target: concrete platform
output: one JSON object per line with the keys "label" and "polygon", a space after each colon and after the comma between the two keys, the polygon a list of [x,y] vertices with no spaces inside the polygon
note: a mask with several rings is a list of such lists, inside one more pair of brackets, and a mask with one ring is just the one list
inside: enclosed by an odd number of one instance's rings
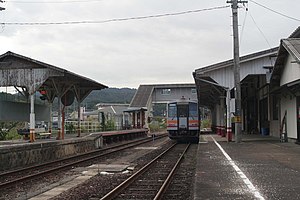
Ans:
{"label": "concrete platform", "polygon": [[82,133],[81,137],[77,137],[77,134],[65,134],[64,140],[56,140],[55,136],[48,138],[42,139],[38,139],[34,142],[30,143],[29,140],[22,140],[24,139],[5,141],[0,141],[0,172],[16,168],[21,167],[47,162],[91,151],[101,148],[103,145],[105,139],[106,143],[110,137],[110,143],[114,141],[118,142],[122,141],[124,138],[128,139],[132,139],[140,137],[146,136],[148,129],[133,129],[131,130],[125,130],[104,132],[88,133]]}
{"label": "concrete platform", "polygon": [[300,145],[293,143],[280,143],[279,139],[270,136],[250,135],[243,135],[242,143],[226,142],[226,138],[223,138],[218,135],[202,135],[197,154],[197,165],[194,192],[194,200],[213,199],[296,199],[300,199]]}

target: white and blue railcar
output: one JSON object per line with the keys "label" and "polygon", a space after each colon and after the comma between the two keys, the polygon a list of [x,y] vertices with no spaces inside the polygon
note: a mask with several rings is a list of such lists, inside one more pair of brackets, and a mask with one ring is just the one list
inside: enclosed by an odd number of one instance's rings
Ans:
{"label": "white and blue railcar", "polygon": [[167,108],[167,129],[170,140],[171,138],[180,142],[193,142],[198,143],[199,141],[200,125],[200,120],[197,101],[187,100],[185,98],[181,98],[180,100],[168,103]]}

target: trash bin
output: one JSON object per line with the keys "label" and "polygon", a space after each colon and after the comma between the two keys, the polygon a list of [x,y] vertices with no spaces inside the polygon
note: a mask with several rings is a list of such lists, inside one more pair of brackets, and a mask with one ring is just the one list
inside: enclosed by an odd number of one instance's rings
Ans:
{"label": "trash bin", "polygon": [[268,135],[269,135],[269,128],[261,128],[261,134],[265,136]]}

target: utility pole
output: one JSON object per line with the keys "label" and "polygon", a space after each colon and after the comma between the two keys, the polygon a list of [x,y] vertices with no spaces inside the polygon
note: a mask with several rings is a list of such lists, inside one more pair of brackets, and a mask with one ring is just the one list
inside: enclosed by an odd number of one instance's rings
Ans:
{"label": "utility pole", "polygon": [[226,2],[232,4],[232,12],[233,32],[233,42],[234,48],[233,46],[234,60],[233,58],[234,64],[234,76],[235,96],[235,142],[240,144],[241,140],[241,95],[240,74],[240,66],[239,49],[239,45],[238,24],[238,3],[247,3],[247,1],[232,0]]}

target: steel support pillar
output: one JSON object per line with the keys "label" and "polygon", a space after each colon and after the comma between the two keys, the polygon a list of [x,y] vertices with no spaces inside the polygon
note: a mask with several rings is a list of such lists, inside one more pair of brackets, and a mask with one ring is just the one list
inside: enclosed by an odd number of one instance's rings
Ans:
{"label": "steel support pillar", "polygon": [[30,142],[34,142],[35,140],[35,120],[34,105],[34,93],[30,95]]}
{"label": "steel support pillar", "polygon": [[49,114],[50,116],[48,126],[48,132],[50,133],[50,137],[51,137],[52,131],[53,122],[52,115],[52,108],[53,110],[52,104],[53,103],[49,102]]}
{"label": "steel support pillar", "polygon": [[227,137],[227,141],[230,142],[232,141],[232,134],[231,119],[231,115],[230,106],[231,100],[230,95],[230,91],[231,90],[227,89],[227,97],[226,101],[227,105],[227,126],[226,131]]}
{"label": "steel support pillar", "polygon": [[78,104],[77,108],[78,112],[77,121],[77,137],[80,137],[81,135],[81,128],[80,124],[81,120],[81,110],[80,103],[80,99],[76,99],[78,100]]}
{"label": "steel support pillar", "polygon": [[61,115],[62,108],[61,110],[61,100],[60,102],[61,96],[58,96],[58,127],[57,138],[55,139],[60,140],[61,138],[61,130],[62,126]]}

